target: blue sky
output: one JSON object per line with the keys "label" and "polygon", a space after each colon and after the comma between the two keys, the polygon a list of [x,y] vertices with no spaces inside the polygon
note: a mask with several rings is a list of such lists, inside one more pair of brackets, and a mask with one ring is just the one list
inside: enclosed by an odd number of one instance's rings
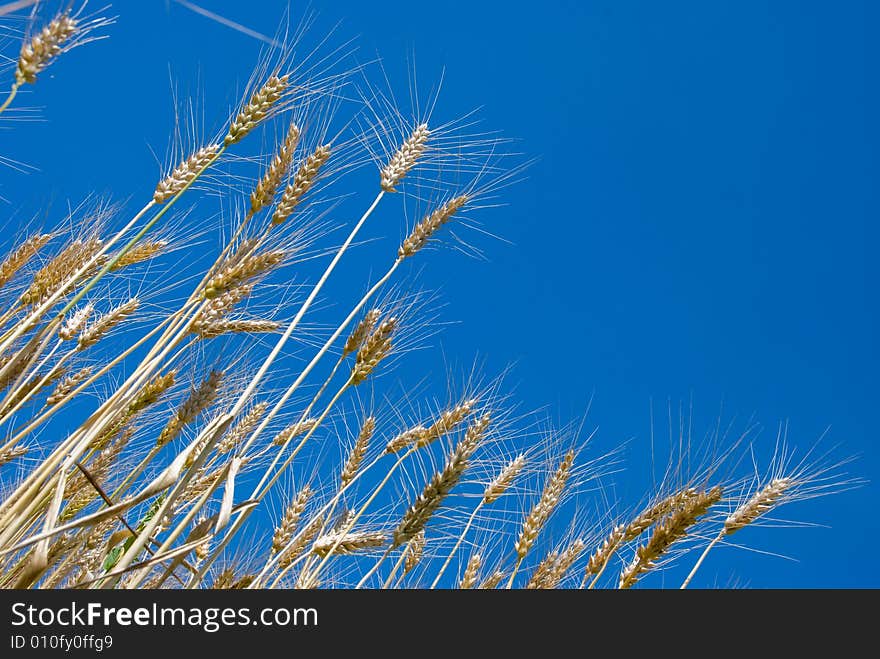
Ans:
{"label": "blue sky", "polygon": [[[652,400],[657,436],[665,434],[667,405],[692,404],[696,436],[712,426],[719,414],[740,429],[753,417],[766,427],[759,440],[772,443],[778,422],[788,421],[790,442],[806,449],[830,426],[827,442],[843,444],[840,455],[860,455],[851,471],[873,481],[880,461],[875,439],[878,364],[876,284],[878,129],[876,3],[545,1],[534,7],[491,0],[427,4],[390,0],[380,3],[314,1],[320,30],[339,23],[340,38],[356,37],[364,61],[380,54],[391,79],[406,81],[408,58],[414,53],[420,79],[445,78],[440,104],[451,117],[480,105],[484,125],[518,138],[517,149],[539,158],[522,183],[504,191],[505,206],[480,219],[506,242],[472,234],[486,259],[469,259],[452,250],[437,250],[426,264],[425,283],[442,283],[443,319],[457,321],[432,342],[464,365],[479,356],[490,374],[515,364],[509,381],[526,408],[546,406],[556,420],[578,419],[592,397],[588,426],[598,426],[598,441],[608,449],[626,440],[630,470],[614,477],[619,490],[637,496],[651,483],[648,459]],[[164,154],[170,122],[169,69],[182,88],[204,91],[209,126],[218,127],[226,117],[211,104],[231,102],[259,53],[259,41],[205,19],[177,3],[117,2],[109,41],[78,50],[41,79],[25,102],[41,106],[42,121],[2,131],[2,155],[29,161],[41,170],[24,176],[4,170],[0,194],[14,203],[0,212],[13,223],[51,201],[79,200],[87,190],[135,200],[148,196],[158,169],[150,148]],[[790,507],[783,516],[833,528],[746,530],[741,542],[797,561],[722,548],[710,557],[701,573],[702,585],[742,583],[764,586],[880,586],[876,572],[864,570],[864,559],[880,541],[873,483],[859,490]],[[262,33],[272,34],[286,3],[201,0],[201,5]],[[93,133],[90,149],[74,149],[70,131]]]}

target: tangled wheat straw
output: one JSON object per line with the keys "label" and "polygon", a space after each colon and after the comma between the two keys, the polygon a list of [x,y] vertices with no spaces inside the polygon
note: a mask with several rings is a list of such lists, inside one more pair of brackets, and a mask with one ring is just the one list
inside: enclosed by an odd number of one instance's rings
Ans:
{"label": "tangled wheat straw", "polygon": [[[575,433],[552,430],[538,437],[507,395],[473,375],[460,392],[416,364],[420,377],[447,390],[446,405],[437,405],[419,384],[387,378],[393,364],[410,362],[434,330],[418,291],[410,291],[405,263],[432,271],[427,244],[441,244],[463,213],[482,213],[522,169],[500,140],[467,132],[472,120],[434,121],[433,112],[407,111],[359,75],[344,51],[315,49],[300,62],[289,43],[260,61],[235,111],[216,135],[176,139],[159,181],[132,182],[144,197],[140,211],[89,201],[45,232],[24,227],[0,264],[0,426],[0,583],[3,587],[236,588],[342,586],[498,588],[564,588],[583,573],[583,586],[633,586],[699,546],[694,526],[718,527],[687,581],[716,542],[755,523],[783,502],[836,491],[844,483],[826,468],[777,471],[719,518],[728,481],[678,488],[603,535],[584,485],[604,475],[597,461],[575,464],[586,447]],[[18,51],[3,112],[21,85],[44,85],[42,72],[67,51],[100,37],[113,21],[69,10],[30,27]],[[362,269],[363,284],[348,291],[333,289],[337,265],[367,242],[384,246],[384,260]],[[607,568],[629,554],[633,556],[612,579],[601,580]],[[284,135],[268,154],[254,153],[274,134]],[[113,139],[97,129],[70,139]],[[679,473],[678,482],[696,482],[697,474]],[[404,233],[407,217],[421,218]]]}

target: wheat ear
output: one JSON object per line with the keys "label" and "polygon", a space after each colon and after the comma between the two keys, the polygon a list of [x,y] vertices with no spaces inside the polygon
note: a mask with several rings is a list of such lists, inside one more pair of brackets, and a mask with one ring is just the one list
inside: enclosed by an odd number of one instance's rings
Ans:
{"label": "wheat ear", "polygon": [[436,588],[439,582],[465,538],[482,507],[497,501],[511,485],[525,464],[525,457],[521,455],[515,458],[505,466],[495,479],[488,484],[484,491],[483,497],[473,510],[455,544],[447,556],[442,566],[438,571],[430,589]]}
{"label": "wheat ear", "polygon": [[407,510],[393,534],[392,541],[394,548],[408,542],[417,534],[422,531],[431,517],[458,482],[466,469],[470,458],[489,426],[491,416],[485,415],[470,425],[464,437],[456,446],[443,469],[434,475],[415,502]]}
{"label": "wheat ear", "polygon": [[425,152],[430,132],[426,123],[422,123],[416,127],[396,152],[392,156],[389,161],[380,171],[380,184],[383,191],[394,192],[397,185],[417,163]]}
{"label": "wheat ear", "polygon": [[228,132],[224,140],[224,147],[238,142],[267,117],[270,112],[280,100],[288,88],[289,75],[278,76],[273,74],[253,95],[232,121]]}
{"label": "wheat ear", "polygon": [[415,226],[410,234],[402,243],[398,251],[398,258],[402,259],[411,257],[426,245],[430,238],[458,212],[468,201],[468,195],[459,195],[446,202],[428,215]]}
{"label": "wheat ear", "polygon": [[786,477],[779,477],[773,479],[735,510],[726,518],[721,530],[706,547],[682,584],[681,589],[687,588],[696,573],[713,547],[724,537],[732,534],[757,520],[757,519],[771,510],[780,503],[788,490],[794,486],[796,481],[792,478]]}
{"label": "wheat ear", "polygon": [[27,239],[14,251],[6,257],[0,266],[0,287],[8,283],[23,266],[52,238],[52,234],[36,234]]}
{"label": "wheat ear", "polygon": [[474,553],[468,561],[465,571],[459,584],[459,589],[472,589],[476,587],[477,583],[478,574],[482,563],[482,559],[480,553]]}
{"label": "wheat ear", "polygon": [[77,344],[77,350],[83,350],[95,344],[112,329],[134,313],[140,305],[138,298],[133,298],[116,307],[97,319],[80,333]]}
{"label": "wheat ear", "polygon": [[15,75],[17,85],[35,82],[37,74],[46,68],[57,56],[63,52],[65,44],[75,35],[78,29],[78,21],[65,11],[57,15],[37,34],[22,46],[17,65]]}
{"label": "wheat ear", "polygon": [[291,165],[293,157],[300,135],[300,129],[295,123],[291,123],[286,136],[273,159],[251,193],[249,214],[253,216],[270,203],[274,198]]}
{"label": "wheat ear", "polygon": [[286,186],[271,219],[271,225],[279,225],[287,220],[301,201],[304,196],[316,181],[323,166],[330,156],[331,150],[330,145],[320,145],[312,152],[298,168],[291,183]]}
{"label": "wheat ear", "polygon": [[205,168],[209,166],[217,157],[221,149],[220,144],[211,144],[201,148],[184,160],[167,176],[159,181],[153,195],[153,201],[157,204],[161,204],[173,197],[192,184]]}
{"label": "wheat ear", "polygon": [[724,535],[730,535],[750,524],[776,506],[795,482],[793,478],[775,478],[759,490],[748,500],[731,514],[724,522]]}
{"label": "wheat ear", "polygon": [[590,576],[595,575],[590,587],[592,588],[604,571],[610,559],[623,543],[632,541],[663,517],[684,504],[698,494],[694,488],[686,488],[661,499],[640,513],[626,525],[616,525],[591,555],[585,570],[584,584]]}
{"label": "wheat ear", "polygon": [[679,508],[655,525],[653,534],[646,544],[639,547],[633,560],[621,573],[619,588],[626,589],[632,587],[643,573],[655,567],[657,560],[670,550],[672,545],[686,536],[690,528],[695,525],[722,496],[722,489],[718,486],[707,491],[698,493],[687,501]]}
{"label": "wheat ear", "polygon": [[352,369],[351,382],[355,385],[362,383],[378,365],[390,352],[392,345],[392,337],[398,326],[397,318],[390,317],[379,324],[376,328],[366,339],[357,353],[355,363]]}
{"label": "wheat ear", "polygon": [[495,589],[504,579],[507,575],[501,570],[496,570],[479,585],[477,589]]}
{"label": "wheat ear", "polygon": [[308,502],[312,494],[312,490],[307,484],[291,502],[287,508],[283,517],[279,525],[275,530],[273,535],[271,551],[274,554],[282,551],[290,541]]}
{"label": "wheat ear", "polygon": [[559,501],[569,477],[574,462],[575,454],[573,450],[569,450],[564,456],[557,468],[549,478],[538,501],[533,507],[525,519],[519,536],[514,546],[517,556],[517,560],[508,582],[508,588],[512,587],[513,581],[519,566],[531,548],[541,530],[548,520]]}
{"label": "wheat ear", "polygon": [[188,397],[177,409],[172,417],[160,433],[156,443],[158,447],[163,446],[177,437],[185,426],[193,422],[199,414],[212,404],[216,397],[224,375],[222,371],[212,370],[202,383],[197,387],[192,388]]}
{"label": "wheat ear", "polygon": [[341,472],[341,481],[343,488],[353,480],[359,469],[368,450],[369,444],[375,430],[376,422],[375,417],[370,416],[363,422],[357,438],[347,458],[344,466]]}

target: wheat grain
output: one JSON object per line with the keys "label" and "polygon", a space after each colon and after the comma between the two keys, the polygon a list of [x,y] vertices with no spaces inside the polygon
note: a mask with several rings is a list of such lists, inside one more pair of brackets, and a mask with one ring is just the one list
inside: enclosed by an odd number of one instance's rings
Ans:
{"label": "wheat grain", "polygon": [[416,445],[420,447],[424,447],[451,432],[470,415],[476,402],[476,399],[469,399],[449,409],[442,412],[437,420],[430,426],[427,429],[423,435],[417,439]]}
{"label": "wheat grain", "polygon": [[58,335],[61,340],[67,341],[75,339],[91,315],[94,309],[92,303],[88,303],[68,316],[58,330]]}
{"label": "wheat grain", "polygon": [[312,519],[309,523],[290,546],[279,553],[278,567],[283,570],[290,566],[295,559],[309,546],[322,529],[324,522],[323,516],[319,515]]}
{"label": "wheat grain", "polygon": [[157,402],[164,393],[174,385],[176,378],[176,371],[171,371],[165,374],[155,376],[141,389],[137,392],[133,399],[122,409],[116,412],[106,425],[102,433],[94,441],[91,447],[97,449],[106,445],[131,422],[145,410]]}
{"label": "wheat grain", "polygon": [[272,444],[278,446],[284,446],[293,438],[304,435],[313,429],[317,424],[318,419],[312,418],[308,418],[288,426],[278,433],[273,439]]}
{"label": "wheat grain", "polygon": [[661,499],[638,515],[628,524],[615,526],[601,544],[596,549],[590,557],[586,570],[587,575],[600,574],[611,557],[623,543],[634,540],[664,516],[682,506],[699,494],[694,488],[685,488]]}
{"label": "wheat grain", "polygon": [[424,437],[428,429],[420,425],[401,432],[390,440],[387,444],[384,453],[389,454],[396,453],[417,443],[420,439]]}
{"label": "wheat grain", "polygon": [[29,450],[27,447],[18,446],[4,449],[0,449],[0,467],[14,460],[27,454]]}
{"label": "wheat grain", "polygon": [[7,362],[0,372],[0,390],[4,389],[10,384],[17,380],[25,371],[36,354],[39,347],[39,336],[34,336],[13,356],[9,357]]}
{"label": "wheat grain", "polygon": [[582,540],[576,540],[561,552],[557,551],[550,552],[541,562],[526,586],[527,589],[552,589],[557,587],[567,572],[583,551],[585,544]]}
{"label": "wheat grain", "polygon": [[209,322],[201,323],[197,332],[200,338],[205,339],[209,339],[228,334],[251,334],[274,333],[279,331],[280,325],[277,321],[257,319],[241,320],[230,319],[228,320],[220,320]]}
{"label": "wheat grain", "polygon": [[426,541],[425,532],[423,528],[415,537],[411,539],[407,545],[407,550],[404,565],[404,574],[409,573],[420,561],[424,552]]}
{"label": "wheat grain", "polygon": [[359,350],[368,336],[372,333],[381,315],[380,309],[374,308],[367,312],[349,336],[344,345],[343,352],[344,357]]}
{"label": "wheat grain", "polygon": [[333,532],[320,537],[313,543],[312,553],[325,558],[331,550],[337,554],[349,554],[382,547],[387,543],[387,537],[385,533],[376,531],[360,531],[347,533]]}
{"label": "wheat grain", "polygon": [[427,428],[420,425],[403,431],[390,440],[386,446],[385,452],[389,454],[398,452],[411,446],[424,447],[451,432],[470,415],[476,402],[476,399],[470,399],[442,412],[434,423]]}
{"label": "wheat grain", "polygon": [[119,258],[114,261],[109,271],[117,271],[122,269],[154,258],[162,252],[168,245],[167,241],[161,240],[155,241],[148,241],[133,247],[127,251],[121,254]]}
{"label": "wheat grain", "polygon": [[199,334],[206,326],[223,320],[236,306],[250,295],[252,291],[252,285],[244,285],[232,289],[216,297],[206,301],[203,307],[196,314],[190,328],[193,333]]}
{"label": "wheat grain", "polygon": [[506,576],[505,571],[497,570],[483,581],[478,587],[478,589],[495,589],[503,580]]}
{"label": "wheat grain", "polygon": [[537,589],[546,587],[543,584],[547,581],[554,570],[559,557],[558,551],[552,551],[546,555],[538,565],[529,581],[526,583],[526,589]]}
{"label": "wheat grain", "polygon": [[233,568],[229,567],[223,569],[214,580],[211,587],[213,589],[227,589],[231,586],[235,579],[235,573]]}
{"label": "wheat grain", "polygon": [[6,414],[19,406],[23,401],[36,395],[42,390],[56,382],[64,376],[67,371],[62,367],[56,366],[47,373],[36,373],[18,386],[15,390],[4,402],[0,408],[0,415]]}
{"label": "wheat grain", "polygon": [[20,303],[24,305],[39,305],[61,289],[75,283],[72,278],[82,266],[91,261],[102,247],[102,241],[96,238],[90,238],[86,240],[75,240],[66,247],[55,257],[35,274],[31,285],[20,298]]}
{"label": "wheat grain", "polygon": [[249,253],[238,261],[234,261],[218,272],[205,287],[204,296],[207,300],[217,298],[234,289],[241,287],[249,281],[265,273],[280,263],[285,256],[285,252],[280,249],[259,253]]}
{"label": "wheat grain", "polygon": [[355,365],[352,369],[351,380],[354,385],[361,384],[388,354],[392,346],[392,337],[397,328],[398,322],[396,318],[392,317],[383,321],[366,339],[357,353]]}
{"label": "wheat grain", "polygon": [[258,424],[268,408],[268,403],[264,401],[258,403],[248,412],[244,415],[241,419],[225,436],[218,445],[217,450],[218,454],[223,454],[227,453],[240,444],[251,432]]}

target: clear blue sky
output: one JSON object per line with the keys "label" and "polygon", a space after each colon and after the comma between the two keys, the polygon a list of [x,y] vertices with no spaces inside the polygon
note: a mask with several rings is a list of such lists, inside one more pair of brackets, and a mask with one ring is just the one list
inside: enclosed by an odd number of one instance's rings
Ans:
{"label": "clear blue sky", "polygon": [[[791,443],[806,448],[830,425],[829,439],[861,457],[852,470],[875,481],[880,458],[877,447],[878,354],[877,265],[878,173],[878,5],[874,3],[571,1],[548,0],[535,4],[482,0],[422,4],[393,0],[378,3],[315,1],[322,29],[341,21],[339,35],[357,37],[363,60],[380,53],[392,77],[405,76],[407,55],[415,51],[419,74],[430,78],[447,69],[441,104],[455,114],[481,105],[485,125],[521,139],[518,149],[540,158],[524,182],[505,193],[506,207],[483,217],[490,230],[513,244],[474,237],[488,258],[480,262],[449,250],[432,253],[424,282],[443,281],[444,319],[464,321],[449,327],[434,343],[464,364],[479,354],[492,374],[515,362],[511,382],[528,409],[547,404],[556,419],[578,418],[593,395],[590,419],[607,449],[627,439],[632,470],[615,477],[621,489],[638,495],[648,484],[649,403],[653,398],[659,433],[667,400],[694,402],[695,429],[710,427],[723,403],[725,420],[755,418],[767,426],[761,439],[771,441],[778,421],[789,420]],[[140,200],[149,194],[157,171],[150,147],[163,154],[169,125],[168,68],[182,85],[224,102],[249,74],[261,44],[173,3],[117,2],[118,23],[108,31],[112,40],[77,50],[41,79],[26,103],[43,106],[43,124],[19,124],[2,133],[2,155],[26,160],[42,170],[24,177],[4,170],[1,191],[27,218],[49,199],[78,200],[89,190]],[[764,586],[880,586],[877,571],[863,567],[880,540],[874,483],[860,490],[794,507],[782,516],[827,525],[832,529],[755,529],[740,540],[753,547],[794,557],[798,562],[725,549],[712,556],[702,573],[703,585],[738,582]],[[286,3],[202,0],[198,3],[260,32],[272,34]],[[77,129],[95,135],[88,150],[73,150],[66,136]],[[212,128],[225,117],[207,107]]]}

